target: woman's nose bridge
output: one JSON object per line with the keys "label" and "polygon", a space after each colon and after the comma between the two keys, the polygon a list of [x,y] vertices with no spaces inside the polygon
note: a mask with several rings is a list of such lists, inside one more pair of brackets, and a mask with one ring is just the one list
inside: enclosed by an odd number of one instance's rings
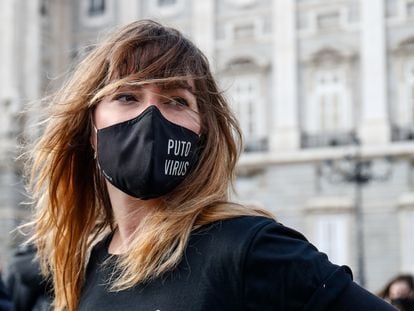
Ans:
{"label": "woman's nose bridge", "polygon": [[144,110],[152,106],[154,106],[158,108],[160,110],[162,110],[162,105],[161,107],[160,103],[156,102],[145,102],[144,105]]}
{"label": "woman's nose bridge", "polygon": [[145,97],[144,100],[145,109],[151,106],[155,106],[160,109],[161,109],[161,105],[164,100],[165,102],[165,98],[164,98],[158,94],[157,94],[153,92],[148,92]]}

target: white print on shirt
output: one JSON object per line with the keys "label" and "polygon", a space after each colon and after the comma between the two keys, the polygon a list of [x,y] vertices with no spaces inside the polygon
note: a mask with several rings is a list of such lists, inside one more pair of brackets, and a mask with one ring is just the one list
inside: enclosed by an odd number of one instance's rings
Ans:
{"label": "white print on shirt", "polygon": [[176,156],[183,156],[187,157],[190,151],[191,147],[191,142],[184,141],[178,140],[169,139],[168,142],[168,148],[167,153],[168,155],[172,154]]}
{"label": "white print on shirt", "polygon": [[183,176],[186,174],[189,164],[189,162],[188,161],[184,161],[170,160],[167,159],[165,162],[165,175],[179,176]]}

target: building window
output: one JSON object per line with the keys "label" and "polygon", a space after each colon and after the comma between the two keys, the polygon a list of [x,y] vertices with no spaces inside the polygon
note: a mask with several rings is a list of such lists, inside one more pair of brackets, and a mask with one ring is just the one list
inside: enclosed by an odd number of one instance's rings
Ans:
{"label": "building window", "polygon": [[106,1],[104,0],[89,0],[88,9],[88,15],[91,16],[95,16],[102,15],[105,13],[106,7]]}
{"label": "building window", "polygon": [[408,241],[406,246],[407,248],[407,261],[408,265],[407,270],[413,273],[414,273],[414,211],[411,211],[408,218],[409,223],[408,230],[410,231],[407,236]]}
{"label": "building window", "polygon": [[414,193],[410,192],[403,195],[400,199],[399,214],[400,234],[399,238],[400,244],[401,266],[401,270],[409,272],[414,274]]}
{"label": "building window", "polygon": [[414,133],[414,128],[413,124],[414,120],[414,59],[409,59],[402,62],[403,67],[402,75],[402,79],[399,84],[399,99],[397,115],[395,119],[396,127],[393,139],[396,140],[407,139],[411,139]]}
{"label": "building window", "polygon": [[236,25],[234,28],[234,38],[237,40],[249,38],[253,38],[255,35],[255,25],[252,23],[248,23],[250,24],[244,24]]}
{"label": "building window", "polygon": [[352,129],[352,113],[351,106],[346,89],[344,70],[331,68],[331,69],[317,70],[313,84],[313,91],[312,91],[310,104],[307,110],[307,133],[339,133],[349,131]]}
{"label": "building window", "polygon": [[262,95],[260,74],[246,74],[235,77],[234,81],[229,89],[229,93],[233,109],[240,123],[242,130],[245,142],[246,151],[261,151],[266,148],[266,113],[264,108],[263,93]]}
{"label": "building window", "polygon": [[355,108],[353,102],[353,87],[354,83],[351,78],[354,70],[354,63],[350,54],[343,54],[337,49],[325,47],[311,55],[305,66],[303,73],[303,80],[304,92],[302,110],[303,125],[301,128],[301,144],[302,148],[309,148],[333,146],[348,145],[352,143],[355,130],[356,120]]}
{"label": "building window", "polygon": [[338,264],[346,264],[348,260],[348,242],[347,219],[341,215],[322,215],[317,217],[314,226],[314,239],[312,241],[319,250],[327,254],[330,260]]}
{"label": "building window", "polygon": [[114,0],[81,0],[79,8],[80,10],[80,19],[83,26],[90,27],[101,27],[104,25],[109,23],[114,17]]}
{"label": "building window", "polygon": [[317,17],[317,25],[318,29],[324,30],[331,29],[335,29],[339,28],[340,24],[340,15],[339,11],[333,11],[335,12],[319,13]]}
{"label": "building window", "polygon": [[412,18],[414,17],[414,1],[408,1],[406,5],[407,17]]}
{"label": "building window", "polygon": [[320,113],[320,127],[322,131],[335,131],[340,126],[339,121],[339,112],[341,85],[337,73],[333,71],[327,71],[318,73],[317,82],[317,86],[315,91]]}
{"label": "building window", "polygon": [[176,5],[177,0],[157,0],[157,5],[160,7],[172,6]]}
{"label": "building window", "polygon": [[225,30],[226,34],[225,35],[229,41],[236,41],[243,42],[259,39],[263,36],[264,32],[264,28],[265,26],[264,21],[259,18],[254,19],[244,20],[235,22],[231,21],[225,24]]}
{"label": "building window", "polygon": [[149,3],[149,10],[150,14],[152,14],[156,16],[171,17],[171,16],[176,15],[184,10],[185,4],[185,0],[150,0]]}
{"label": "building window", "polygon": [[239,7],[241,8],[250,6],[256,3],[258,1],[256,0],[227,0],[228,2],[234,6]]}
{"label": "building window", "polygon": [[409,122],[411,125],[414,120],[414,61],[410,61],[406,68],[405,74],[406,86],[406,98],[407,106],[409,110],[410,119]]}

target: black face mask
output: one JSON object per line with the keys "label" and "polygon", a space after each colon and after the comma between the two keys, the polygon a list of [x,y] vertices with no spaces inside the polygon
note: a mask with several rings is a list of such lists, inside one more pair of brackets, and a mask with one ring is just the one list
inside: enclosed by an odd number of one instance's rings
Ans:
{"label": "black face mask", "polygon": [[391,300],[391,304],[405,311],[410,311],[414,310],[414,299],[412,298],[399,298]]}
{"label": "black face mask", "polygon": [[110,183],[122,191],[136,198],[145,199],[157,198],[170,192],[181,183],[195,165],[198,159],[199,145],[199,135],[188,129],[171,122],[164,117],[156,106],[152,105],[135,118],[130,120],[97,130],[97,153],[99,166],[102,173]]}

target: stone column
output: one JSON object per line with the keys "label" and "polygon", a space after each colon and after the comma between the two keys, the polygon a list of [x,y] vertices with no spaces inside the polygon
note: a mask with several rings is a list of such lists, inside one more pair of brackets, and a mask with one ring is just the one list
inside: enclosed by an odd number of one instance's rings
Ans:
{"label": "stone column", "polygon": [[11,98],[15,97],[17,92],[16,77],[15,72],[13,67],[14,63],[14,53],[13,48],[15,44],[15,37],[16,37],[14,24],[15,18],[16,20],[14,7],[15,1],[11,0],[4,0],[0,2],[0,77],[0,101],[1,101],[7,98]]}
{"label": "stone column", "polygon": [[384,0],[373,0],[371,1],[360,1],[361,19],[361,58],[362,104],[360,112],[361,117],[359,131],[359,135],[363,144],[386,144],[390,139],[390,129],[387,103],[386,54],[384,14]]}
{"label": "stone column", "polygon": [[15,143],[12,131],[11,129],[17,122],[12,114],[18,110],[19,98],[21,95],[21,87],[22,83],[20,74],[25,62],[25,60],[22,54],[21,43],[25,40],[26,36],[21,30],[20,26],[26,21],[24,12],[20,12],[20,1],[7,0],[0,3],[0,112],[0,174],[3,174],[2,170],[12,166],[11,152],[15,151]]}
{"label": "stone column", "polygon": [[[10,232],[15,228],[19,215],[18,208],[19,194],[22,190],[19,186],[15,172],[16,164],[14,160],[16,155],[16,135],[15,130],[16,125],[19,121],[16,117],[16,112],[21,110],[22,87],[26,84],[21,79],[26,62],[24,54],[25,44],[30,34],[23,31],[25,23],[29,23],[26,13],[26,8],[20,0],[5,0],[0,2],[0,109],[1,113],[0,118],[0,264],[3,268],[7,268],[7,264],[12,253],[10,249],[11,236]],[[31,72],[30,75],[36,75],[38,72]]]}
{"label": "stone column", "polygon": [[25,36],[25,42],[23,43],[25,47],[23,56],[26,61],[23,74],[24,75],[25,85],[24,84],[26,99],[29,100],[33,100],[38,99],[41,95],[41,80],[42,76],[41,61],[41,27],[40,4],[40,0],[32,0],[25,3],[27,14],[27,18],[23,23],[27,26],[23,29]]}
{"label": "stone column", "polygon": [[[18,76],[19,85],[18,92],[19,99],[16,105],[23,105],[40,99],[42,95],[42,86],[49,85],[45,79],[46,75],[53,77],[55,73],[50,72],[49,69],[42,66],[42,56],[53,64],[53,59],[49,54],[52,47],[48,45],[42,45],[42,36],[44,29],[42,29],[42,18],[41,13],[40,0],[27,1],[21,0],[15,2],[19,3],[18,10],[20,18],[16,21],[17,25],[18,33],[16,37],[17,43],[17,47],[15,51],[15,59],[14,69]],[[25,138],[30,139],[37,137],[40,133],[40,128],[33,126],[39,122],[39,116],[32,112],[25,114],[23,124],[20,125],[20,131],[24,131]]]}
{"label": "stone column", "polygon": [[297,43],[296,20],[296,6],[294,0],[273,0],[273,58],[272,62],[273,84],[272,92],[273,94],[273,112],[272,116],[273,126],[270,135],[270,150],[274,152],[286,150],[294,150],[300,148],[300,132],[298,126],[298,98],[297,94],[298,90],[297,67]]}
{"label": "stone column", "polygon": [[192,12],[191,16],[192,34],[192,39],[195,44],[204,52],[210,62],[212,69],[214,62],[214,45],[215,33],[214,6],[214,0],[204,0],[202,1],[192,1]]}
{"label": "stone column", "polygon": [[48,64],[48,68],[41,69],[43,70],[47,69],[50,80],[40,81],[41,87],[47,86],[50,89],[54,90],[60,87],[67,77],[66,74],[71,66],[74,51],[72,29],[74,17],[77,12],[74,12],[75,9],[71,0],[61,0],[56,2],[52,1],[47,2],[47,16],[42,17],[48,21],[43,20],[43,27],[41,35],[43,38],[41,43],[42,49],[41,61],[40,65],[41,67],[46,63]]}

